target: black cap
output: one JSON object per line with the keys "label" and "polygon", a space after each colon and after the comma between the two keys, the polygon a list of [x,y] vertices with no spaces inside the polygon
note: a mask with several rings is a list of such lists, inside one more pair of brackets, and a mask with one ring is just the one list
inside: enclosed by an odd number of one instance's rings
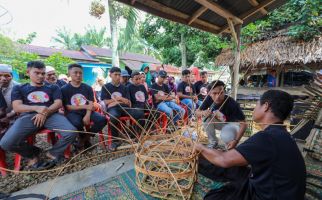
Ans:
{"label": "black cap", "polygon": [[163,77],[161,78],[166,78],[167,76],[167,72],[162,70],[158,72],[158,76]]}

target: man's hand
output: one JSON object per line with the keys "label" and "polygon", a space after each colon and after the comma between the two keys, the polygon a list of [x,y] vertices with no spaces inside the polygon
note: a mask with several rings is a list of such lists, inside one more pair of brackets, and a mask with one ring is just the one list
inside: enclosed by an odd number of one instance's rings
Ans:
{"label": "man's hand", "polygon": [[198,101],[198,97],[197,96],[193,96],[193,99],[196,103]]}
{"label": "man's hand", "polygon": [[121,102],[115,101],[109,104],[108,105],[107,107],[109,108],[115,106],[119,104]]}
{"label": "man's hand", "polygon": [[237,146],[238,142],[237,140],[234,140],[230,141],[227,145],[227,149],[229,150],[233,149]]}
{"label": "man's hand", "polygon": [[47,107],[45,106],[37,106],[35,110],[37,113],[41,114],[45,114],[45,116],[48,112],[49,111]]}
{"label": "man's hand", "polygon": [[34,125],[39,128],[41,128],[44,124],[46,120],[46,115],[42,114],[37,114],[31,119],[34,121]]}
{"label": "man's hand", "polygon": [[193,150],[194,153],[197,153],[202,152],[205,147],[201,144],[199,143],[194,143]]}
{"label": "man's hand", "polygon": [[90,115],[85,115],[83,118],[83,122],[85,126],[89,126],[90,124]]}
{"label": "man's hand", "polygon": [[94,104],[87,104],[89,105],[84,105],[86,109],[87,110],[94,111],[95,109],[93,105]]}

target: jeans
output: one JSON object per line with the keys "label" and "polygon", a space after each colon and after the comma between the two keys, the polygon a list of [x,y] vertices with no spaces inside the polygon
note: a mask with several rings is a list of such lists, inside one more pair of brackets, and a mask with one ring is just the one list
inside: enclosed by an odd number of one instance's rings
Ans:
{"label": "jeans", "polygon": [[47,118],[43,127],[39,128],[35,126],[32,119],[37,113],[28,113],[30,114],[25,114],[18,118],[15,122],[9,129],[0,141],[0,145],[2,149],[20,154],[22,156],[30,159],[34,158],[38,156],[40,152],[39,148],[29,144],[26,142],[26,138],[31,135],[35,133],[39,130],[45,128],[51,130],[58,129],[65,130],[67,131],[54,131],[59,133],[63,137],[57,141],[49,151],[50,154],[56,157],[60,157],[64,156],[64,151],[69,145],[73,143],[77,135],[74,131],[78,130],[61,114],[57,113],[53,114]]}
{"label": "jeans", "polygon": [[[173,119],[173,123],[176,123],[178,120],[183,118],[185,113],[185,112],[184,108],[181,107],[172,101],[168,101],[166,102],[162,102],[157,105],[157,109],[165,113],[171,119]],[[173,110],[175,110],[177,113],[174,117]]]}
{"label": "jeans", "polygon": [[182,98],[181,103],[187,106],[188,108],[188,115],[190,119],[192,116],[192,111],[196,109],[196,105],[192,99],[183,99]]}
{"label": "jeans", "polygon": [[[94,124],[91,126],[89,131],[94,133],[98,133],[100,131],[106,126],[107,122],[106,118],[102,115],[96,112],[92,112],[90,117],[90,121]],[[80,131],[84,130],[83,127],[84,127],[83,120],[84,115],[82,115],[78,113],[71,112],[66,115],[66,116],[69,121]]]}
{"label": "jeans", "polygon": [[136,120],[140,125],[140,126],[144,127],[144,109],[138,109],[132,108],[122,107],[118,105],[107,109],[107,113],[109,114],[110,118],[111,128],[111,132],[113,137],[119,137],[119,131],[118,127],[119,123],[119,118],[123,116],[129,116],[129,115]]}

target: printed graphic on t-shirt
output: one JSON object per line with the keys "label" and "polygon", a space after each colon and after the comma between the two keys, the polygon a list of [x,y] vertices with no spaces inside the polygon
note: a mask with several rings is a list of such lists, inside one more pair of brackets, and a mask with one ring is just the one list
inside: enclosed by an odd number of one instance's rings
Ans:
{"label": "printed graphic on t-shirt", "polygon": [[144,103],[145,101],[145,96],[144,92],[140,91],[138,91],[135,93],[135,97],[138,102],[140,102]]}
{"label": "printed graphic on t-shirt", "polygon": [[49,97],[48,94],[42,91],[37,91],[30,93],[27,97],[28,100],[33,103],[44,103],[49,101]]}
{"label": "printed graphic on t-shirt", "polygon": [[158,91],[158,95],[163,96],[166,94],[162,91]]}
{"label": "printed graphic on t-shirt", "polygon": [[71,99],[71,105],[77,105],[75,106],[84,105],[86,104],[86,100],[85,96],[84,96],[81,94],[76,94],[72,96]]}
{"label": "printed graphic on t-shirt", "polygon": [[190,86],[186,86],[185,88],[185,92],[190,93],[191,89],[191,87]]}
{"label": "printed graphic on t-shirt", "polygon": [[111,95],[112,100],[113,99],[117,97],[122,97],[122,94],[119,92],[113,92]]}
{"label": "printed graphic on t-shirt", "polygon": [[208,92],[206,87],[201,87],[200,90],[200,94],[206,96]]}

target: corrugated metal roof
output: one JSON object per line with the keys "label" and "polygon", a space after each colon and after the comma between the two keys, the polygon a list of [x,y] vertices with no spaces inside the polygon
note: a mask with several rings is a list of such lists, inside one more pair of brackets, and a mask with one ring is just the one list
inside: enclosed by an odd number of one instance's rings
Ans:
{"label": "corrugated metal roof", "polygon": [[[117,0],[120,2],[130,5],[149,13],[160,17],[181,23],[187,25],[191,16],[202,6],[194,0],[135,0],[137,1],[129,0]],[[249,0],[207,0],[210,2],[214,2],[223,8],[227,10],[235,16],[240,18],[248,12],[256,8],[250,4]],[[227,27],[227,20],[209,9],[200,16],[199,15],[198,19],[216,26],[219,27],[220,30]],[[269,3],[269,5],[264,7],[268,12],[284,4],[288,0],[256,0],[259,4],[263,3],[264,4]],[[190,26],[203,30],[214,33],[219,33],[218,27],[217,29],[213,26],[206,25],[203,23],[197,23],[195,20]],[[257,11],[243,20],[243,26],[264,16],[264,15]],[[179,14],[171,11],[171,9],[180,12]],[[134,4],[132,5],[132,1]]]}
{"label": "corrugated metal roof", "polygon": [[[126,53],[121,54],[120,57],[121,60],[129,60],[138,61],[142,63],[146,62],[148,63],[161,64],[161,62],[152,57],[148,55],[132,53],[124,52]],[[111,58],[112,56],[112,51],[111,49],[101,48],[90,46],[82,46],[82,49],[88,53],[90,55],[96,57],[96,56],[107,57]]]}
{"label": "corrugated metal roof", "polygon": [[69,50],[52,48],[50,47],[44,47],[32,45],[19,45],[19,46],[22,50],[30,53],[34,53],[40,56],[47,57],[48,57],[55,53],[62,53],[63,56],[76,60],[92,62],[99,62],[99,60],[93,58],[80,51]]}

